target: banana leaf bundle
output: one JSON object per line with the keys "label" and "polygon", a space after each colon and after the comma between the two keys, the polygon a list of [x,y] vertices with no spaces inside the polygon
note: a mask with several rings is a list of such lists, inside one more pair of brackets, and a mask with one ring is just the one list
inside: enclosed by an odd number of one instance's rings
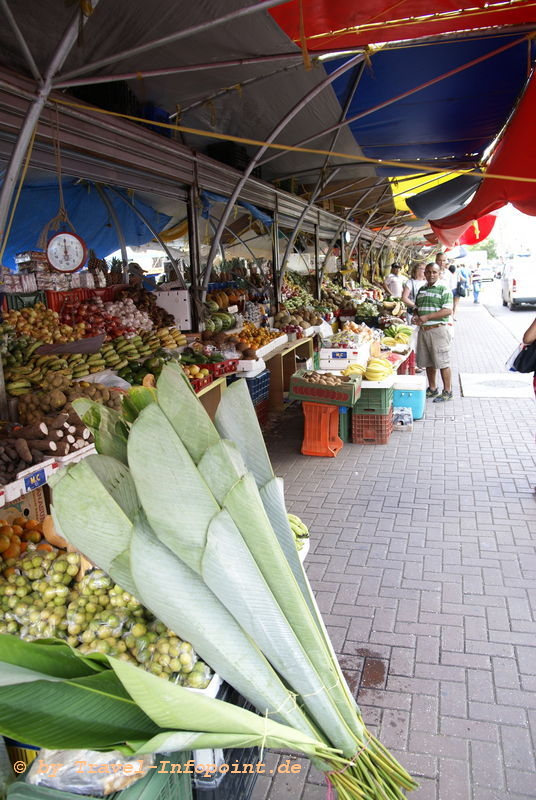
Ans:
{"label": "banana leaf bundle", "polygon": [[[53,491],[53,512],[58,530],[72,544],[181,637],[190,642],[201,657],[252,704],[263,718],[295,732],[289,738],[289,748],[301,749],[295,739],[304,738],[312,761],[324,772],[341,800],[396,800],[416,784],[385,748],[367,731],[341,670],[295,548],[285,506],[282,481],[275,478],[245,382],[237,381],[224,393],[213,424],[178,366],[165,365],[155,390],[143,389],[128,394],[123,416],[80,400],[77,410],[95,434],[99,454],[70,467],[56,479]],[[141,706],[162,728],[169,724],[165,715],[154,718],[149,707]],[[224,735],[216,746],[226,747]],[[132,695],[130,680],[125,689]]]}

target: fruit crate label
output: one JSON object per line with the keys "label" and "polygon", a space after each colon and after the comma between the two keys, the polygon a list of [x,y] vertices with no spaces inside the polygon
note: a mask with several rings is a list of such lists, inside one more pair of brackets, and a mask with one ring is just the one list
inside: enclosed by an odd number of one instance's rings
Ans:
{"label": "fruit crate label", "polygon": [[46,483],[47,479],[45,469],[40,469],[29,475],[24,478],[24,487],[27,493],[40,487]]}

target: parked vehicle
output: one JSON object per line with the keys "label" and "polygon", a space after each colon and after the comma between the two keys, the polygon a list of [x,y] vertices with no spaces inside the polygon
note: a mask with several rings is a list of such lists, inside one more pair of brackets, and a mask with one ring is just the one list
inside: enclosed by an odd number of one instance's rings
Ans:
{"label": "parked vehicle", "polygon": [[481,277],[482,282],[493,281],[495,277],[495,273],[494,269],[491,265],[487,264],[488,265],[483,265],[478,269],[480,269]]}
{"label": "parked vehicle", "polygon": [[536,304],[536,258],[529,256],[519,256],[506,263],[502,275],[502,282],[501,289],[503,306],[508,306],[512,311],[524,304]]}

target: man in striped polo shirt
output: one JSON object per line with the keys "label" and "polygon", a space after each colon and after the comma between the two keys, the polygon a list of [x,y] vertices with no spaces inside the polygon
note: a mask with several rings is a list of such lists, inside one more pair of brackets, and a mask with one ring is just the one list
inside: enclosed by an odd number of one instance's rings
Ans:
{"label": "man in striped polo shirt", "polygon": [[[419,326],[417,346],[417,365],[426,369],[428,385],[425,395],[436,403],[452,400],[452,383],[450,363],[450,354],[451,334],[448,322],[453,310],[453,294],[444,284],[438,284],[441,269],[437,263],[428,263],[425,269],[425,276],[427,284],[420,289],[415,300],[415,314],[412,321]],[[439,368],[443,384],[443,390],[440,395],[437,386],[437,372]]]}

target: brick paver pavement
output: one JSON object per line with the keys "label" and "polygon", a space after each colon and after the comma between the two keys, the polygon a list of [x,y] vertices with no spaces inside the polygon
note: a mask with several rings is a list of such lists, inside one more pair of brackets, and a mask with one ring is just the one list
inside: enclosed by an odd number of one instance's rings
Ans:
{"label": "brick paver pavement", "polygon": [[[535,746],[536,740],[536,504],[531,488],[536,483],[534,401],[461,398],[457,372],[500,372],[516,341],[483,307],[465,303],[459,311],[454,344],[455,400],[443,405],[427,403],[425,420],[415,423],[414,432],[395,432],[386,446],[345,445],[335,460],[300,456],[301,431],[301,412],[290,407],[266,437],[277,474],[285,478],[287,506],[311,527],[311,551],[305,564],[340,660],[368,725],[421,783],[414,800],[527,800],[536,798]],[[259,776],[252,800],[326,800],[324,779],[301,758],[301,775]],[[270,752],[265,759],[269,771],[288,755]]]}

